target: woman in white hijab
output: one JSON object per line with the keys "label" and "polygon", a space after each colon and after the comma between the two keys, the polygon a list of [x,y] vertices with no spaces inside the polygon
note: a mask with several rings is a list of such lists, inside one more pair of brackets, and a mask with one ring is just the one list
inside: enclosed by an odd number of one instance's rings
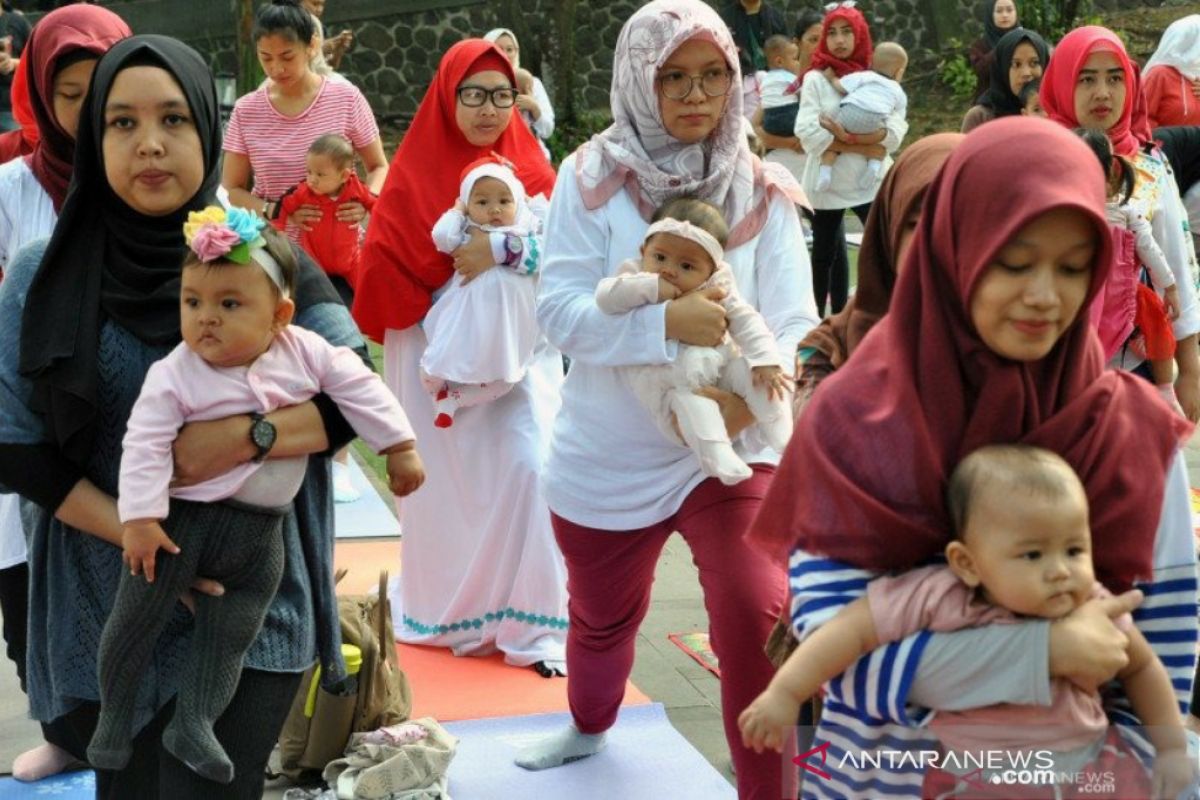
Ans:
{"label": "woman in white hijab", "polygon": [[1200,15],[1194,14],[1178,19],[1167,27],[1154,54],[1147,63],[1143,72],[1143,86],[1151,128],[1186,125],[1200,125]]}

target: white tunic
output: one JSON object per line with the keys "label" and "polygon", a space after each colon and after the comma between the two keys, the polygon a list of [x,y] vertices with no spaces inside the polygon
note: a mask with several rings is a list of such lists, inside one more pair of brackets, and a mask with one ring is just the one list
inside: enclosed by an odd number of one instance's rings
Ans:
{"label": "white tunic", "polygon": [[[567,520],[586,527],[620,531],[639,529],[661,521],[675,513],[693,488],[705,478],[690,450],[661,434],[651,414],[641,406],[613,367],[672,363],[679,345],[665,338],[665,304],[646,306],[622,315],[605,315],[593,299],[599,280],[615,274],[623,260],[637,257],[648,225],[623,190],[598,209],[586,210],[578,189],[574,155],[563,162],[552,198],[538,298],[538,319],[547,338],[573,360],[562,394],[563,407],[556,420],[543,483],[550,509]],[[818,322],[811,286],[811,271],[797,212],[790,201],[778,195],[772,199],[764,228],[750,241],[725,253],[743,299],[759,310],[777,340],[782,363],[792,363],[799,340]],[[735,448],[747,463],[776,463],[779,455],[765,447],[752,427],[735,440]]]}
{"label": "white tunic", "polygon": [[[22,158],[16,158],[0,166],[0,268],[6,267],[18,250],[30,242],[48,237],[52,232],[57,216],[51,199]],[[14,494],[0,494],[0,570],[26,562],[26,545],[19,513],[19,497]]]}

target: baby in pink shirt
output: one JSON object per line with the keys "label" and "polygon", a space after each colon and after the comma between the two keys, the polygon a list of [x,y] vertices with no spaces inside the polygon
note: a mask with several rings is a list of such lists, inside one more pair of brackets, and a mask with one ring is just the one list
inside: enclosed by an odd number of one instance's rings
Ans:
{"label": "baby in pink shirt", "polygon": [[[1057,620],[1092,598],[1108,594],[1093,576],[1087,499],[1081,482],[1067,463],[1049,451],[1021,445],[992,445],[976,451],[961,462],[948,484],[948,510],[960,530],[944,551],[949,565],[924,568],[870,582],[866,595],[851,603],[799,645],[765,691],[738,717],[744,743],[760,753],[766,746],[780,751],[787,731],[796,724],[800,705],[866,653],[923,629],[944,632],[1031,617]],[[1052,679],[1052,704],[1045,706],[1007,704],[935,715],[930,725],[947,751],[976,754],[999,750],[1051,751],[1061,771],[1076,772],[1099,755],[1109,724],[1098,693],[1083,691],[1066,679]],[[1176,797],[1195,780],[1196,764],[1188,755],[1181,717],[1168,673],[1127,614],[1117,622],[1129,639],[1128,666],[1117,675],[1157,751],[1153,777],[1155,797]]]}
{"label": "baby in pink shirt", "polygon": [[[226,592],[218,599],[197,597],[195,646],[178,692],[174,717],[162,735],[165,748],[200,775],[225,784],[233,779],[233,766],[211,727],[236,690],[244,654],[259,630],[283,572],[282,521],[305,476],[308,456],[265,460],[276,434],[264,415],[324,393],[334,400],[355,431],[375,450],[386,456],[392,492],[404,496],[420,487],[425,475],[408,418],[390,391],[350,348],[336,348],[314,333],[290,325],[297,263],[288,241],[245,210],[210,207],[190,215],[184,231],[191,250],[181,274],[181,329],[184,341],[150,369],[128,422],[119,477],[118,509],[123,526],[124,560],[131,572],[123,577],[100,643],[99,670],[101,717],[87,753],[90,764],[100,769],[123,769],[131,754],[132,725],[140,678],[157,638],[181,594],[198,575],[221,580]],[[258,456],[222,475],[191,486],[172,487],[172,445],[184,423],[250,414],[250,437]]]}

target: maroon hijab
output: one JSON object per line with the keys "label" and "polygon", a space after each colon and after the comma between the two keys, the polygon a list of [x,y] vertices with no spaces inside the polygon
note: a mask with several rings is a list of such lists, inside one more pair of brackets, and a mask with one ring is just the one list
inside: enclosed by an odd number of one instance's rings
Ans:
{"label": "maroon hijab", "polygon": [[[964,456],[985,444],[1019,442],[1045,447],[1063,456],[1080,475],[1089,497],[1097,577],[1116,592],[1149,575],[1167,468],[1189,426],[1168,409],[1145,382],[1126,373],[1105,370],[1099,341],[1082,313],[1043,359],[1030,363],[1007,360],[989,350],[973,329],[968,310],[972,291],[996,254],[1022,227],[1049,210],[1066,207],[1082,210],[1095,228],[1097,249],[1086,307],[1111,268],[1111,246],[1104,214],[1106,187],[1090,151],[1067,130],[1048,121],[1013,116],[981,126],[956,149],[927,193],[915,239],[897,282],[890,311],[866,337],[852,360],[820,386],[801,418],[750,535],[774,549],[794,546],[871,570],[904,570],[941,552],[951,531],[942,493],[949,474]],[[1013,169],[1012,152],[1022,152],[1021,168]]]}
{"label": "maroon hijab", "polygon": [[106,52],[117,42],[132,35],[130,28],[121,18],[109,10],[91,4],[76,4],[54,10],[42,17],[34,28],[22,56],[30,65],[28,72],[29,94],[39,133],[39,140],[34,150],[26,159],[33,173],[51,198],[56,211],[60,211],[70,182],[74,159],[75,140],[59,125],[53,109],[53,82],[61,58],[80,51],[94,54],[97,58]]}

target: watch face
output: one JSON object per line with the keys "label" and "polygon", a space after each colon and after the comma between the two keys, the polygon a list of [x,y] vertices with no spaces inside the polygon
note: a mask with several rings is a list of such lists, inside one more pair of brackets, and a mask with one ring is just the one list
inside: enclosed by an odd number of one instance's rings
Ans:
{"label": "watch face", "polygon": [[268,451],[274,444],[276,437],[276,430],[273,424],[264,419],[258,419],[253,425],[251,431],[251,437],[254,445],[264,452]]}

